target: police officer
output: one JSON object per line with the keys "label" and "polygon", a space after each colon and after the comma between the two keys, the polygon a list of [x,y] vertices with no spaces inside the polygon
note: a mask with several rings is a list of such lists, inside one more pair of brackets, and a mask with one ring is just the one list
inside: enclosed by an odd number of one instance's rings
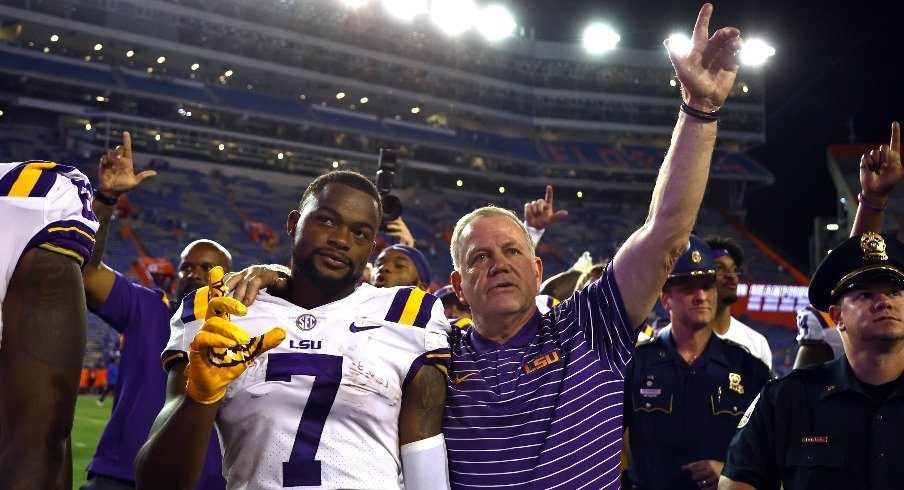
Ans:
{"label": "police officer", "polygon": [[788,490],[817,488],[872,489],[900,488],[904,479],[904,446],[900,438],[904,431],[904,272],[904,245],[892,237],[870,232],[848,239],[832,251],[819,266],[811,281],[808,298],[814,307],[829,314],[841,333],[845,354],[827,363],[795,370],[784,378],[769,384],[747,411],[731,444],[720,487],[726,489],[777,489],[781,485]]}
{"label": "police officer", "polygon": [[711,248],[701,239],[692,235],[688,247],[676,262],[661,292],[662,305],[671,313],[671,330],[638,345],[633,364],[629,364],[625,392],[625,420],[632,457],[631,477],[638,489],[681,489],[716,488],[730,440],[743,414],[756,395],[770,378],[769,367],[742,347],[713,334],[711,326],[717,307],[716,274]]}

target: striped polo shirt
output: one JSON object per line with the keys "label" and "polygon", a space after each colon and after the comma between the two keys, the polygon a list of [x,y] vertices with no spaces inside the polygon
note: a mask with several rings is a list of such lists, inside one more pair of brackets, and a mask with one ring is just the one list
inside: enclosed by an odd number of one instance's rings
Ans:
{"label": "striped polo shirt", "polygon": [[481,337],[473,327],[452,338],[452,355],[444,428],[450,463],[450,477],[454,488],[618,488],[619,474],[625,365],[633,356],[634,336],[610,265],[600,279],[543,315],[538,312],[511,340],[501,345]]}

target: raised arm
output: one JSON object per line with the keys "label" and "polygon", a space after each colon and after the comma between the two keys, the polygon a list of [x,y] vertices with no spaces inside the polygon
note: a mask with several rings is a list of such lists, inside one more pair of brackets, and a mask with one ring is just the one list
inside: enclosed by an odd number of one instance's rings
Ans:
{"label": "raised arm", "polygon": [[897,121],[892,123],[890,143],[862,155],[860,166],[860,174],[861,192],[858,196],[858,207],[850,236],[856,236],[869,231],[881,232],[884,212],[889,196],[894,189],[904,178],[904,170],[902,166],[900,148],[900,125]]}
{"label": "raised arm", "polygon": [[99,222],[99,228],[95,236],[96,241],[91,260],[83,268],[82,273],[88,307],[94,312],[103,305],[112,289],[115,279],[114,271],[102,262],[110,221],[120,195],[135,188],[145,179],[156,175],[156,171],[148,170],[135,175],[132,159],[130,132],[124,131],[122,144],[101,157],[98,169],[98,182],[92,207]]}
{"label": "raised arm", "polygon": [[736,55],[742,45],[738,30],[732,27],[724,27],[709,37],[709,23],[713,9],[712,4],[705,4],[700,11],[694,30],[692,50],[685,55],[676,52],[668,39],[664,41],[683,90],[683,104],[672,138],[670,147],[659,172],[646,222],[630,236],[613,260],[614,272],[631,324],[639,326],[655,303],[669,271],[689,239],[704,194],[717,132],[717,122],[711,113],[720,110],[732,87],[739,67]]}

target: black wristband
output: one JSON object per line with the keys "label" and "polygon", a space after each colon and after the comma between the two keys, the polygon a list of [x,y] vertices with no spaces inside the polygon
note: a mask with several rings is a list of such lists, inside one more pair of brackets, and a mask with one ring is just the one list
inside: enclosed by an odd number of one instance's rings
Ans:
{"label": "black wristband", "polygon": [[119,200],[118,197],[114,198],[115,197],[110,197],[104,194],[99,191],[94,191],[94,199],[105,205],[110,206],[115,206]]}
{"label": "black wristband", "polygon": [[686,114],[690,116],[704,121],[711,122],[719,121],[720,110],[709,112],[704,112],[696,109],[683,102],[680,106],[680,110]]}

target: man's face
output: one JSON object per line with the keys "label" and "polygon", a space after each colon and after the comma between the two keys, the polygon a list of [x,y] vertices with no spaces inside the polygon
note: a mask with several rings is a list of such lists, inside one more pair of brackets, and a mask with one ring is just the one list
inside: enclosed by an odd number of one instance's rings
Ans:
{"label": "man's face", "polygon": [[733,259],[729,256],[721,256],[714,259],[715,267],[717,273],[716,278],[716,286],[719,303],[723,305],[730,305],[736,303],[738,299],[737,294],[737,288],[739,280],[737,273],[737,267]]}
{"label": "man's face", "polygon": [[231,272],[231,267],[228,258],[218,249],[211,244],[202,242],[191,247],[185,255],[181,257],[181,261],[178,270],[177,295],[180,302],[186,296],[193,291],[201,287],[207,286],[209,271],[216,266],[222,266],[225,272]]}
{"label": "man's face", "polygon": [[711,277],[684,278],[676,280],[665,289],[661,296],[662,305],[670,312],[673,327],[686,328],[697,330],[704,327],[714,319],[717,299],[716,284],[715,280]]}
{"label": "man's face", "polygon": [[476,219],[467,225],[461,235],[461,270],[453,273],[452,281],[464,305],[469,306],[474,317],[498,316],[519,313],[530,315],[536,307],[535,298],[539,291],[542,266],[540,259],[532,256],[532,249],[524,233],[514,221],[504,216],[491,216]]}
{"label": "man's face", "polygon": [[344,291],[353,291],[366,265],[374,246],[374,236],[380,220],[377,203],[368,194],[338,183],[330,183],[320,192],[307,198],[300,211],[292,211],[288,217],[287,230],[294,238],[292,254],[293,276],[331,295]]}
{"label": "man's face", "polygon": [[904,291],[900,284],[878,283],[878,284],[856,289],[843,295],[838,305],[831,306],[829,312],[833,320],[837,323],[838,329],[842,331],[846,349],[850,346],[855,349],[871,345],[882,345],[891,346],[904,340]]}
{"label": "man's face", "polygon": [[449,319],[470,318],[471,316],[470,310],[462,306],[458,300],[453,294],[446,295],[448,296],[443,297],[441,301],[443,305],[445,318]]}
{"label": "man's face", "polygon": [[375,263],[376,274],[373,282],[374,286],[382,288],[386,287],[403,286],[418,286],[420,282],[419,274],[412,260],[403,252],[396,250],[385,250],[378,257]]}

